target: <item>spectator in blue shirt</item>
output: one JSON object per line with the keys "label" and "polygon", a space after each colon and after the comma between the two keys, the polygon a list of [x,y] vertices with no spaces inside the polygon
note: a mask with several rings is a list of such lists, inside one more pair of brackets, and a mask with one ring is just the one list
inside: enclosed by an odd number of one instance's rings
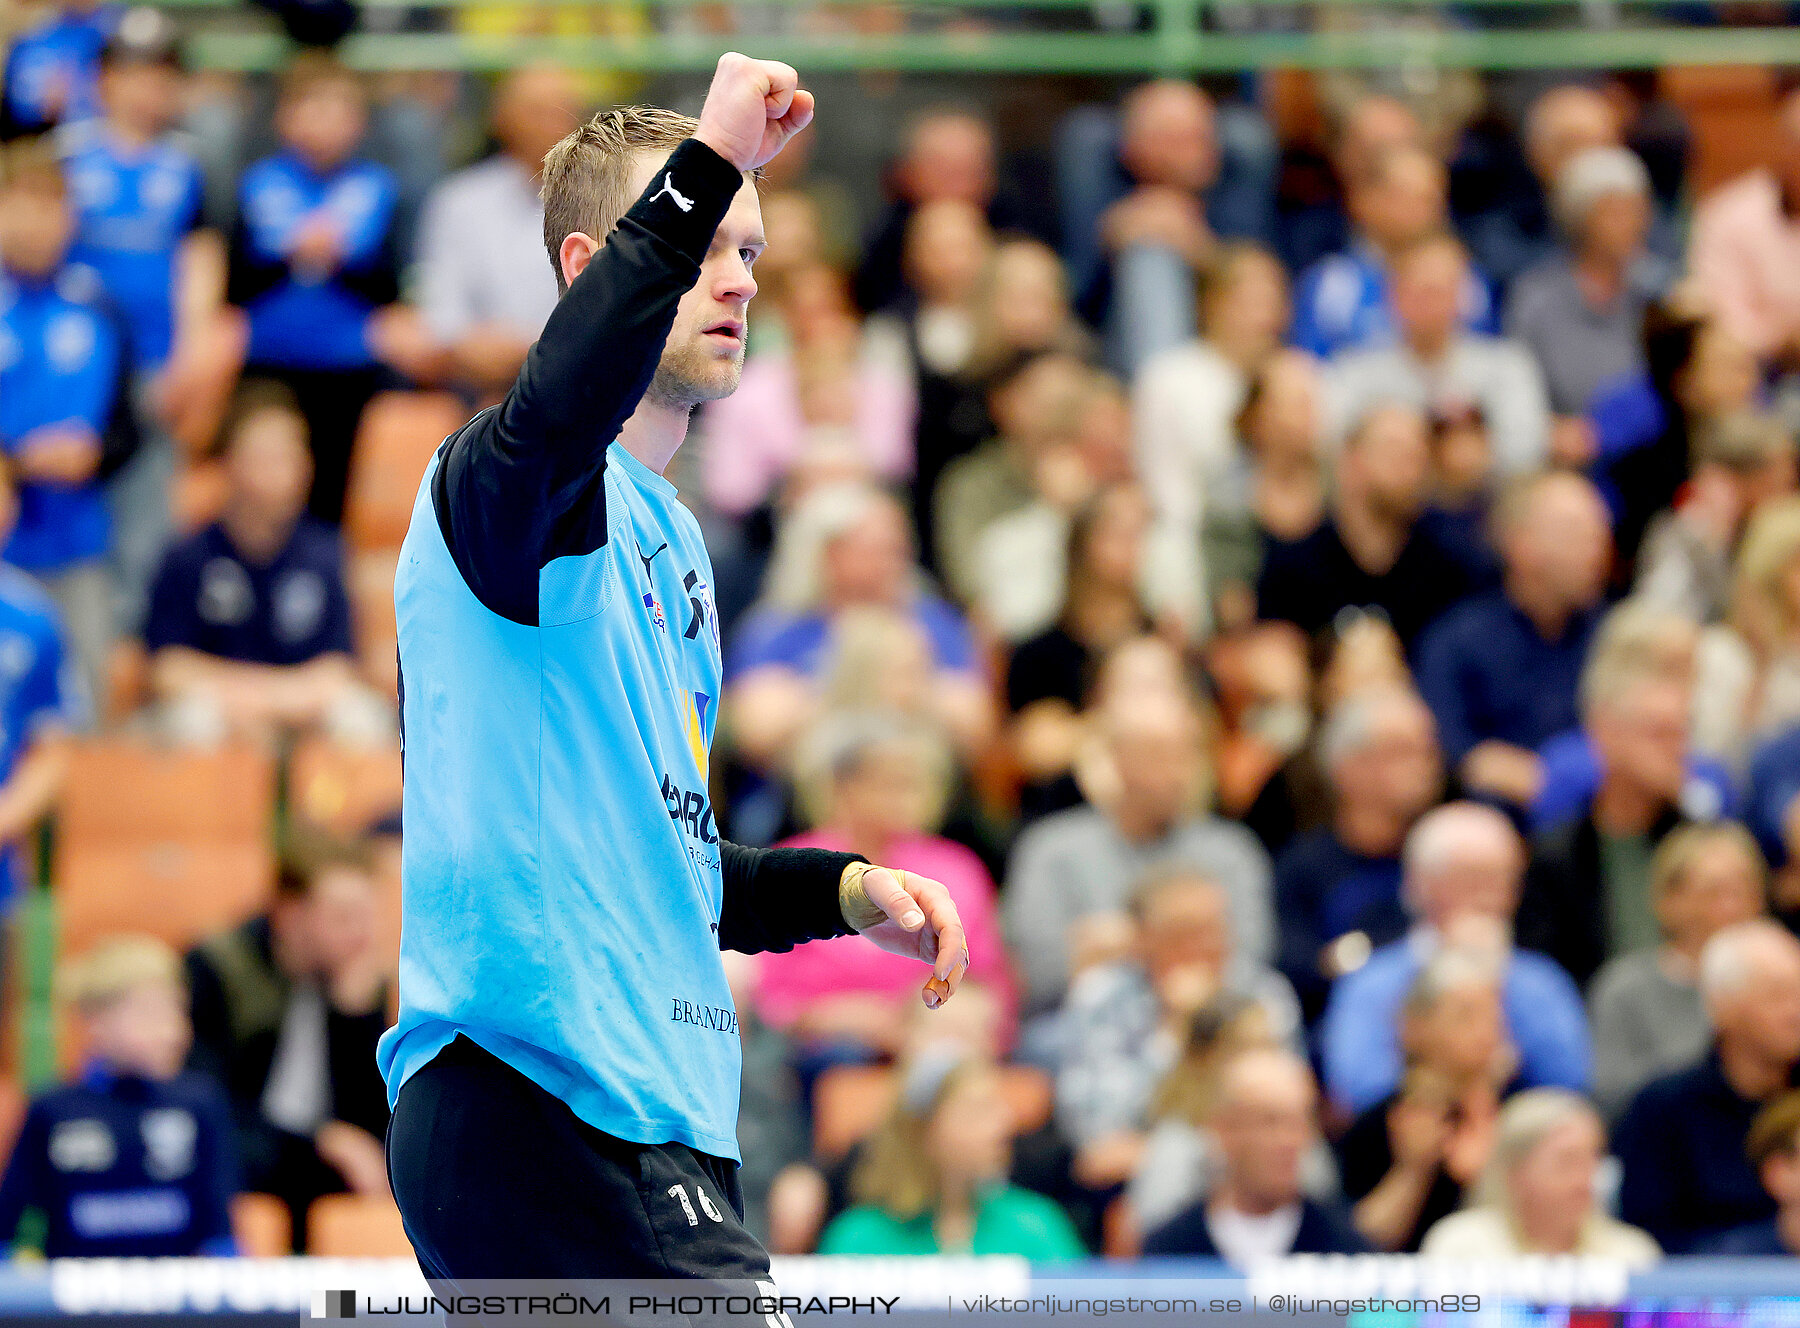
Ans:
{"label": "spectator in blue shirt", "polygon": [[0,443],[19,480],[19,518],[4,551],[4,560],[37,576],[56,599],[90,695],[98,695],[115,626],[111,577],[105,561],[111,543],[111,522],[98,478],[109,438],[118,436],[128,358],[123,331],[93,270],[65,260],[75,223],[61,169],[46,140],[25,140],[0,150]]}
{"label": "spectator in blue shirt", "polygon": [[383,381],[377,343],[387,325],[375,316],[398,297],[394,223],[398,185],[387,168],[353,156],[368,124],[366,95],[356,76],[322,56],[297,59],[285,76],[275,117],[283,150],[245,170],[238,191],[239,218],[231,262],[229,297],[245,310],[249,324],[248,366],[259,374],[280,379],[293,390],[307,419],[316,464],[309,509],[321,521],[336,525],[342,514],[351,448],[363,407]]}
{"label": "spectator in blue shirt", "polygon": [[281,387],[251,386],[229,430],[224,460],[228,494],[219,520],[170,548],[154,586],[145,634],[155,695],[178,712],[171,717],[179,726],[198,725],[200,734],[294,729],[339,723],[341,711],[357,707],[364,695],[354,673],[351,613],[336,532],[304,516],[310,468],[305,421]]}
{"label": "spectator in blue shirt", "polygon": [[1800,726],[1795,726],[1769,740],[1756,751],[1749,768],[1744,819],[1772,867],[1781,868],[1793,861],[1800,846]]}
{"label": "spectator in blue shirt", "polygon": [[126,466],[108,479],[121,622],[139,620],[149,581],[171,534],[170,493],[176,462],[175,437],[205,436],[239,357],[225,349],[231,337],[220,328],[225,273],[223,240],[206,227],[201,212],[204,188],[200,168],[184,142],[170,131],[181,111],[183,88],[177,30],[159,11],[141,7],[126,14],[102,51],[100,89],[103,116],[70,137],[63,162],[78,223],[71,259],[97,271],[126,326],[133,382],[132,399],[142,441]]}
{"label": "spectator in blue shirt", "polygon": [[[1396,338],[1388,291],[1390,265],[1397,256],[1421,240],[1444,229],[1448,222],[1446,173],[1442,163],[1419,145],[1398,144],[1372,157],[1362,178],[1348,181],[1348,208],[1356,229],[1349,247],[1314,264],[1301,274],[1296,286],[1292,343],[1326,359],[1343,350],[1390,345]],[[1486,279],[1471,266],[1465,273],[1460,303],[1464,330],[1493,334],[1499,329],[1496,304]]]}
{"label": "spectator in blue shirt", "polygon": [[[71,732],[85,725],[87,701],[68,661],[56,607],[37,581],[0,562],[0,914],[7,910],[26,881],[19,846],[53,808],[66,779]],[[17,512],[17,498],[10,466],[0,460],[0,541],[4,540]]]}
{"label": "spectator in blue shirt", "polygon": [[[1696,683],[1696,659],[1702,634],[1692,619],[1633,597],[1610,609],[1595,632],[1582,673],[1581,695],[1602,685],[1601,680],[1623,668],[1644,668],[1674,680],[1692,697]],[[1548,832],[1580,816],[1603,780],[1602,762],[1591,734],[1580,725],[1551,737],[1537,749],[1542,778],[1526,813],[1532,833]],[[1684,811],[1697,821],[1738,814],[1738,797],[1731,772],[1716,758],[1690,748],[1685,758],[1686,778],[1680,798]]]}
{"label": "spectator in blue shirt", "polygon": [[181,1069],[192,1036],[179,957],[159,940],[119,937],[59,973],[91,1057],[77,1079],[34,1098],[0,1185],[0,1236],[11,1241],[26,1207],[41,1210],[48,1221],[44,1252],[48,1257],[162,1257],[235,1254],[228,1212],[238,1173],[229,1107],[216,1081]]}
{"label": "spectator in blue shirt", "polygon": [[[1494,808],[1458,801],[1428,812],[1409,833],[1403,855],[1403,897],[1415,924],[1406,936],[1376,950],[1362,966],[1340,978],[1334,986],[1322,1030],[1322,1057],[1327,1090],[1349,1113],[1360,1114],[1397,1088],[1404,1068],[1398,1019],[1412,981],[1429,955],[1471,931],[1485,931],[1503,945],[1517,905],[1525,863],[1525,850],[1510,822]],[[1543,955],[1508,947],[1503,965],[1502,998],[1510,1039],[1518,1055],[1517,1078],[1521,1087],[1555,1086],[1585,1091],[1591,1072],[1590,1042],[1580,992],[1556,963]]]}
{"label": "spectator in blue shirt", "polygon": [[100,0],[66,0],[54,7],[39,26],[21,36],[12,46],[1,78],[0,139],[11,133],[34,133],[90,118],[98,112],[97,83],[101,48],[121,16],[122,6]]}
{"label": "spectator in blue shirt", "polygon": [[1309,1024],[1320,1015],[1331,980],[1363,963],[1372,948],[1402,936],[1407,926],[1400,902],[1400,850],[1412,823],[1442,795],[1443,773],[1430,711],[1410,688],[1388,685],[1357,692],[1342,700],[1328,715],[1318,739],[1319,762],[1331,786],[1331,818],[1329,824],[1296,836],[1276,862],[1274,880],[1280,932],[1279,965],[1298,993]]}
{"label": "spectator in blue shirt", "polygon": [[1575,725],[1578,681],[1598,622],[1611,561],[1610,525],[1605,504],[1589,480],[1567,472],[1545,472],[1513,482],[1493,511],[1495,534],[1504,568],[1502,589],[1453,607],[1425,633],[1418,650],[1418,684],[1436,719],[1445,756],[1467,789],[1522,806],[1536,796],[1543,776],[1535,751],[1547,739]]}
{"label": "spectator in blue shirt", "polygon": [[1614,1131],[1615,1151],[1623,1167],[1619,1216],[1646,1230],[1671,1254],[1686,1253],[1728,1229],[1767,1218],[1776,1209],[1745,1153],[1745,1142],[1759,1110],[1793,1086],[1800,1063],[1800,941],[1773,921],[1740,922],[1715,934],[1700,955],[1700,988],[1714,1031],[1714,1044],[1700,1063],[1649,1082],[1637,1095]]}
{"label": "spectator in blue shirt", "polygon": [[[1288,148],[1277,203],[1278,251],[1290,271],[1304,271],[1320,260],[1347,247],[1352,237],[1352,224],[1346,207],[1348,182],[1365,178],[1374,159],[1391,147],[1423,145],[1426,136],[1417,114],[1405,101],[1386,93],[1369,91],[1358,96],[1330,126],[1329,163],[1306,161],[1311,154],[1304,146]],[[1310,165],[1327,178],[1311,179]]]}
{"label": "spectator in blue shirt", "polygon": [[[908,521],[898,503],[884,492],[862,484],[837,484],[814,490],[787,516],[770,566],[764,600],[741,620],[725,654],[724,684],[736,717],[735,740],[740,755],[759,769],[773,768],[817,712],[838,624],[861,609],[880,609],[910,619],[926,642],[928,693],[921,701],[927,717],[940,724],[962,752],[977,753],[995,730],[995,707],[972,631],[957,608],[927,591],[913,560]],[[712,592],[703,582],[691,588],[692,604],[663,606],[671,616],[670,630],[694,631],[714,616],[702,603]]]}

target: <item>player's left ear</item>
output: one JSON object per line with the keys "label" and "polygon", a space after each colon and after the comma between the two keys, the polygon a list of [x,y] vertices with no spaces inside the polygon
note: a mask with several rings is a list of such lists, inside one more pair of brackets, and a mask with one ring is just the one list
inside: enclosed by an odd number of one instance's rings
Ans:
{"label": "player's left ear", "polygon": [[600,247],[600,242],[585,233],[575,232],[565,236],[559,250],[559,262],[565,285],[571,285],[586,267]]}

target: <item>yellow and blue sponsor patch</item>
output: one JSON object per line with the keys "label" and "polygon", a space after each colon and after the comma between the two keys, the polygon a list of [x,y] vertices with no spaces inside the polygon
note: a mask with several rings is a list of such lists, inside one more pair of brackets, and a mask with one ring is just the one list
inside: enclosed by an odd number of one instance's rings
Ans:
{"label": "yellow and blue sponsor patch", "polygon": [[709,769],[710,726],[713,698],[705,693],[693,691],[688,693],[685,720],[686,733],[697,770],[705,777]]}

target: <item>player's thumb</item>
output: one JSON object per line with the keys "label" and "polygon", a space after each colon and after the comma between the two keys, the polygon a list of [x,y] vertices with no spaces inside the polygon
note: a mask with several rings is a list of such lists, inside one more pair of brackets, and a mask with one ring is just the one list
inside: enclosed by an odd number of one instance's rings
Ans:
{"label": "player's thumb", "polygon": [[924,924],[925,918],[916,901],[901,883],[900,874],[884,867],[874,867],[863,874],[861,884],[869,899],[889,917],[907,931],[916,931]]}
{"label": "player's thumb", "polygon": [[815,109],[815,101],[812,93],[804,89],[796,89],[792,95],[790,103],[778,121],[785,139],[790,138],[804,128],[812,120]]}

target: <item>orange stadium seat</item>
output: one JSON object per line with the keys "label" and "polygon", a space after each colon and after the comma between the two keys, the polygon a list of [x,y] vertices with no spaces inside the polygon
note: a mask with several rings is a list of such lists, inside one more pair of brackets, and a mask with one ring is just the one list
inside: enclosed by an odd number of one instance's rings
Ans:
{"label": "orange stadium seat", "polygon": [[251,915],[266,902],[275,877],[270,832],[274,792],[274,768],[269,756],[245,747],[229,747],[213,752],[165,752],[140,743],[102,740],[77,746],[59,818],[54,886],[64,953],[78,952],[106,934],[141,931],[182,947]]}
{"label": "orange stadium seat", "polygon": [[343,1194],[324,1196],[314,1201],[307,1212],[308,1253],[323,1257],[356,1258],[411,1258],[414,1252],[404,1231],[398,1210],[390,1198]]}
{"label": "orange stadium seat", "polygon": [[398,547],[403,540],[420,480],[435,448],[467,419],[468,412],[457,398],[449,393],[389,392],[376,396],[364,411],[355,441],[344,526],[351,547],[358,550]]}
{"label": "orange stadium seat", "polygon": [[[820,1075],[814,1089],[814,1147],[818,1155],[828,1158],[838,1157],[876,1130],[892,1106],[897,1092],[896,1073],[891,1066],[836,1066]],[[1015,1134],[1030,1133],[1048,1123],[1053,1105],[1053,1086],[1046,1072],[1030,1066],[1002,1066],[1001,1086],[1011,1111]]]}
{"label": "orange stadium seat", "polygon": [[350,749],[321,738],[311,738],[298,746],[291,760],[289,786],[292,812],[300,819],[338,834],[358,834],[375,821],[398,809],[401,797],[401,759],[398,749]]}
{"label": "orange stadium seat", "polygon": [[292,1253],[292,1221],[287,1206],[275,1196],[257,1192],[246,1192],[234,1196],[231,1205],[231,1226],[240,1252],[247,1257],[259,1258],[280,1257]]}
{"label": "orange stadium seat", "polygon": [[1685,115],[1693,133],[1693,158],[1689,170],[1688,188],[1696,199],[1744,171],[1771,163],[1778,143],[1778,87],[1775,69],[1767,66],[1673,66],[1660,71],[1659,91]]}
{"label": "orange stadium seat", "polygon": [[58,811],[58,829],[65,842],[84,840],[159,839],[234,839],[265,836],[269,828],[274,794],[274,768],[268,756],[248,746],[229,745],[213,750],[173,750],[125,739],[95,739],[76,745],[64,795]]}

